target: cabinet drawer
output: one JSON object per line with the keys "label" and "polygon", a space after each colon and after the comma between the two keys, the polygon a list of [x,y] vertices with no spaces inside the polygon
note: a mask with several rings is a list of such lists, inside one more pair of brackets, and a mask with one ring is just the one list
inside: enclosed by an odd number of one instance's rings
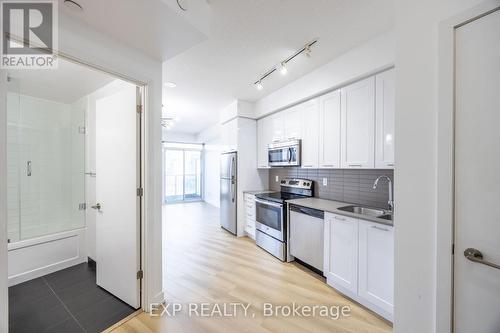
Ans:
{"label": "cabinet drawer", "polygon": [[246,193],[244,196],[244,201],[247,202],[255,202],[255,195]]}

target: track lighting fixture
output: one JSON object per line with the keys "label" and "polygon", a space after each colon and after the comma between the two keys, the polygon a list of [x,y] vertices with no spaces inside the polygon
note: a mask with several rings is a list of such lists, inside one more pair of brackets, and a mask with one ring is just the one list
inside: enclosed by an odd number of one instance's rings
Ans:
{"label": "track lighting fixture", "polygon": [[288,72],[288,68],[287,64],[293,59],[299,55],[303,53],[309,58],[311,57],[311,46],[317,43],[319,41],[315,40],[309,43],[308,43],[302,48],[286,59],[280,62],[278,66],[276,66],[269,70],[262,76],[258,80],[254,82],[254,84],[257,90],[262,90],[263,86],[262,81],[277,70],[283,75],[286,75]]}

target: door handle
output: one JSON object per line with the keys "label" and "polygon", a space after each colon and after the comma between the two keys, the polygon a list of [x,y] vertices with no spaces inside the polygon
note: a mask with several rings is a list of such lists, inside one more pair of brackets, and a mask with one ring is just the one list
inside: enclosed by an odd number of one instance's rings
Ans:
{"label": "door handle", "polygon": [[97,203],[97,204],[90,207],[97,210],[99,210],[101,209],[101,204],[100,203]]}
{"label": "door handle", "polygon": [[32,161],[27,161],[27,176],[30,177],[32,176]]}
{"label": "door handle", "polygon": [[464,255],[468,260],[479,263],[498,269],[500,269],[500,265],[495,264],[490,262],[483,259],[483,254],[478,250],[473,248],[469,248],[464,251]]}

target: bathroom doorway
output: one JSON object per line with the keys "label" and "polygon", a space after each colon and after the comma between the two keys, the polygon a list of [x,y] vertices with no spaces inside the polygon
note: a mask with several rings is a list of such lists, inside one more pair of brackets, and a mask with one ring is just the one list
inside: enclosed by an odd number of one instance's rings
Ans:
{"label": "bathroom doorway", "polygon": [[9,332],[22,332],[60,330],[67,332],[99,332],[131,314],[141,307],[141,221],[143,201],[142,104],[145,87],[61,56],[58,69],[41,71],[13,70],[8,73],[7,111],[8,213]]}

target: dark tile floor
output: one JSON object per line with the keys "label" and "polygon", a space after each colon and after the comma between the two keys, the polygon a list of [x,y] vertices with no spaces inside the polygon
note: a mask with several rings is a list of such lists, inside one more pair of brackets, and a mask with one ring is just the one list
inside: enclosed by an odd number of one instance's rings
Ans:
{"label": "dark tile floor", "polygon": [[67,333],[100,332],[134,312],[135,310],[131,307],[96,285],[96,278],[95,269],[86,262],[9,288],[9,333],[39,333],[44,332],[51,333],[62,332]]}

